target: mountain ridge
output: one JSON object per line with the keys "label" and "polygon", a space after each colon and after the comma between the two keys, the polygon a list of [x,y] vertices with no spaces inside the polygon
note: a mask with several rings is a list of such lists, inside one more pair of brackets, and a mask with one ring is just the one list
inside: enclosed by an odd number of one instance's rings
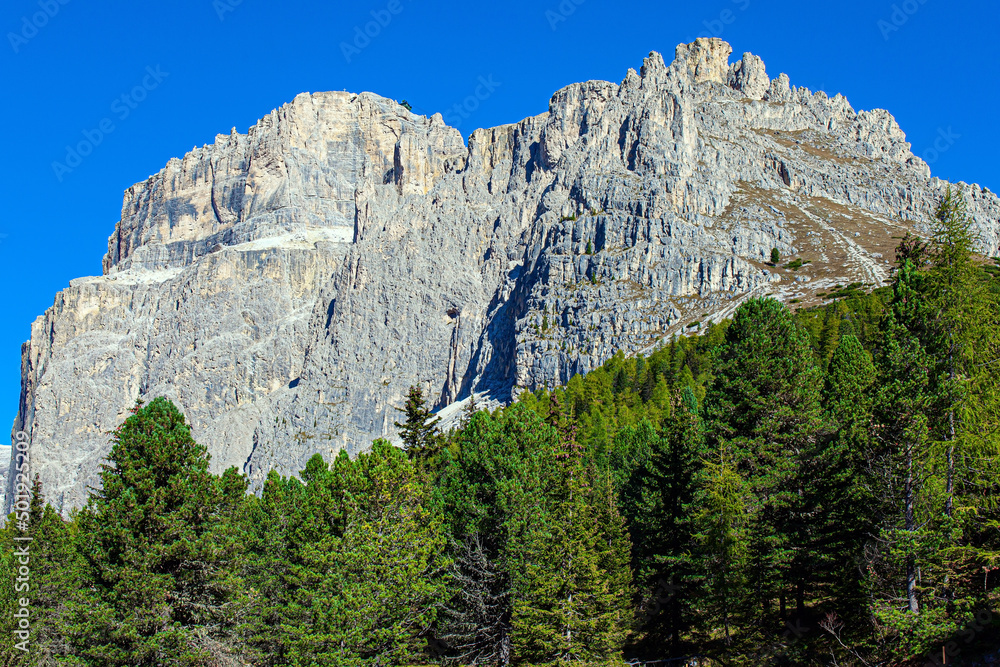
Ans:
{"label": "mountain ridge", "polygon": [[[933,178],[887,110],[855,112],[844,98],[792,87],[786,75],[770,78],[761,59],[748,53],[730,65],[731,46],[717,38],[679,45],[670,66],[655,51],[619,84],[597,81],[570,84],[552,95],[547,112],[507,125],[475,130],[467,142],[437,114],[427,119],[373,93],[302,93],[242,133],[221,134],[128,189],[99,277],[75,278],[33,326],[31,339],[22,348],[22,392],[14,431],[28,431],[32,460],[50,497],[68,509],[81,503],[107,448],[106,432],[121,422],[136,398],[166,395],[182,407],[218,469],[236,464],[258,486],[270,468],[296,473],[312,453],[359,452],[374,438],[388,435],[409,384],[422,384],[440,409],[475,391],[503,403],[525,389],[561,383],[600,364],[621,348],[629,354],[648,350],[697,321],[722,319],[752,293],[816,304],[828,290],[854,281],[877,285],[886,278],[895,235],[921,230],[948,183]],[[986,189],[959,183],[989,254],[1000,252],[1000,200]],[[771,248],[800,266],[768,266]]]}

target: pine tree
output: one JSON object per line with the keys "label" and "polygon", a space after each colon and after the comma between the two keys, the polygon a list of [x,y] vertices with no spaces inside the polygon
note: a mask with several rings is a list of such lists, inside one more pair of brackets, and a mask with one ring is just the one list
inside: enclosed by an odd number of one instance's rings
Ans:
{"label": "pine tree", "polygon": [[[900,259],[893,283],[892,314],[884,328],[881,434],[891,446],[885,460],[897,466],[901,497],[896,502],[901,511],[887,513],[879,553],[882,569],[875,568],[876,616],[898,636],[896,650],[919,651],[959,630],[971,618],[972,606],[986,594],[977,575],[998,557],[995,549],[980,550],[985,514],[994,503],[989,494],[997,488],[1000,441],[997,437],[1000,411],[995,373],[989,366],[1000,354],[1000,309],[987,272],[974,253],[978,242],[960,194],[949,190],[936,213],[933,238],[927,243],[905,239],[896,253]],[[905,577],[906,606],[902,613],[888,601],[898,594],[889,583]]]}
{"label": "pine tree", "polygon": [[[867,584],[872,596],[871,609],[879,622],[898,633],[905,633],[919,623],[927,596],[922,593],[935,587],[931,561],[933,530],[928,524],[933,512],[927,483],[930,478],[929,431],[928,411],[932,401],[929,385],[931,361],[917,339],[898,321],[891,310],[886,319],[884,337],[878,356],[879,384],[874,406],[876,450],[874,458],[877,464],[875,486],[883,492],[873,505],[880,525],[867,562],[868,579]],[[902,650],[919,650],[920,646],[903,644]],[[901,285],[897,293],[905,293],[905,285]]]}
{"label": "pine tree", "polygon": [[[297,593],[298,604],[307,612],[307,620],[291,630],[287,657],[292,664],[370,665],[383,664],[408,664],[424,647],[423,633],[433,624],[445,590],[443,576],[448,563],[443,559],[444,540],[440,517],[433,511],[425,484],[404,452],[381,440],[375,442],[371,450],[352,461],[342,452],[328,472],[311,469],[309,486],[329,484],[330,496],[322,492],[307,497],[307,503],[321,503],[313,511],[318,539],[300,546],[302,588]],[[343,523],[338,527],[322,520],[330,511],[343,513]],[[344,507],[322,507],[326,498],[334,499]]]}
{"label": "pine tree", "polygon": [[[30,592],[31,608],[33,614],[31,652],[38,665],[53,662],[74,664],[84,650],[94,628],[92,619],[103,606],[93,595],[93,576],[79,549],[79,542],[88,538],[80,533],[75,521],[67,522],[46,503],[31,531],[31,570],[32,588]],[[41,484],[36,484],[37,497],[41,497]]]}
{"label": "pine tree", "polygon": [[[814,562],[803,547],[810,539],[812,509],[804,505],[812,475],[809,470],[815,452],[825,434],[820,403],[821,376],[807,334],[783,305],[772,299],[750,299],[739,307],[717,353],[714,379],[707,393],[705,408],[709,442],[717,449],[724,446],[737,470],[750,487],[758,507],[752,532],[754,539],[749,552],[753,579],[757,584],[758,607],[765,620],[764,628],[784,625],[787,600],[793,594],[799,619],[805,614],[805,598],[816,574]],[[775,618],[771,605],[776,600],[780,605]]]}
{"label": "pine tree", "polygon": [[39,474],[37,472],[33,479],[30,494],[29,510],[28,514],[29,520],[29,526],[35,526],[41,521],[46,503]]}
{"label": "pine tree", "polygon": [[649,455],[633,473],[623,491],[625,512],[629,519],[637,581],[642,588],[640,624],[643,650],[652,657],[664,646],[671,645],[673,655],[681,655],[681,637],[690,624],[694,597],[694,568],[690,555],[693,537],[692,506],[696,475],[703,455],[703,431],[697,401],[691,388],[685,386],[679,395],[675,395],[672,413],[664,420],[663,437],[658,437],[647,424],[646,439],[649,443]]}
{"label": "pine tree", "polygon": [[543,470],[557,434],[536,413],[522,402],[491,415],[486,412],[477,413],[457,435],[457,453],[442,480],[451,555],[455,564],[449,600],[439,634],[450,647],[450,657],[470,664],[504,664],[513,659],[511,619],[516,592],[515,587],[525,568],[526,559],[525,536],[538,517],[538,501],[544,495]]}
{"label": "pine tree", "polygon": [[474,391],[470,391],[468,401],[463,410],[463,416],[460,425],[460,427],[464,429],[471,421],[480,408]]}
{"label": "pine tree", "polygon": [[405,422],[394,422],[395,426],[400,429],[399,433],[407,453],[422,469],[435,463],[443,446],[443,439],[437,427],[440,419],[434,415],[427,406],[424,398],[422,389],[418,386],[410,386],[404,408],[396,408],[407,416]]}
{"label": "pine tree", "polygon": [[205,448],[194,441],[182,414],[166,398],[157,398],[144,407],[138,402],[131,416],[113,432],[113,446],[101,473],[102,488],[94,494],[80,517],[81,531],[87,535],[85,555],[94,572],[97,590],[104,604],[94,611],[95,627],[85,652],[91,659],[109,665],[206,664],[219,650],[215,643],[224,638],[220,633],[195,631],[199,627],[221,628],[229,624],[241,591],[231,589],[222,564],[229,558],[219,550],[213,530],[222,495],[217,480],[208,472],[209,458]]}
{"label": "pine tree", "polygon": [[242,569],[251,593],[244,624],[239,628],[243,641],[261,665],[286,665],[290,628],[307,622],[309,612],[299,604],[295,594],[302,586],[302,567],[298,552],[302,540],[314,540],[317,535],[304,536],[302,531],[303,515],[308,515],[305,488],[296,478],[283,478],[272,470],[266,478],[260,498],[249,496],[236,528],[244,535],[245,545]]}
{"label": "pine tree", "polygon": [[752,523],[753,504],[750,491],[724,447],[720,448],[716,459],[707,459],[698,477],[698,489],[693,506],[697,508],[694,519],[697,565],[705,583],[701,600],[709,629],[720,629],[726,646],[732,644],[738,624],[749,625],[747,597],[749,542],[748,528]]}
{"label": "pine tree", "polygon": [[872,358],[853,334],[842,336],[831,358],[823,392],[823,405],[833,434],[817,452],[815,469],[816,479],[812,489],[814,495],[809,504],[815,507],[820,519],[810,551],[816,561],[821,583],[828,587],[835,612],[848,619],[863,614],[865,601],[858,563],[863,562],[865,545],[877,531],[878,479],[871,467],[877,459],[873,457],[872,429],[876,372]]}
{"label": "pine tree", "polygon": [[588,662],[612,660],[620,655],[631,625],[629,609],[631,581],[629,566],[629,542],[609,479],[601,481],[595,468],[584,464],[581,451],[569,430],[553,453],[556,461],[548,473],[554,477],[545,485],[550,494],[525,536],[522,557],[526,567],[518,583],[512,618],[514,654],[520,659],[538,662]]}
{"label": "pine tree", "polygon": [[[15,537],[25,537],[17,527],[17,522],[12,520],[13,512],[2,530],[0,528],[0,611],[0,630],[5,640],[0,646],[0,663],[6,667],[19,667],[29,664],[31,634],[19,636],[14,633],[21,632],[30,633],[30,628],[21,628],[19,625],[22,606],[20,602],[25,593],[23,582],[18,582],[19,564],[14,550],[22,545],[14,541]],[[29,644],[23,644],[26,639]]]}

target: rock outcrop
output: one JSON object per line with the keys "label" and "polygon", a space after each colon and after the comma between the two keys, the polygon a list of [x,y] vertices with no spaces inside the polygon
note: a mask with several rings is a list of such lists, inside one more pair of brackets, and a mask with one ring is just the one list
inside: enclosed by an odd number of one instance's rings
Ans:
{"label": "rock outcrop", "polygon": [[[67,509],[82,504],[109,446],[107,434],[138,399],[166,395],[183,409],[219,470],[235,464],[258,486],[270,468],[296,473],[313,453],[358,452],[377,437],[390,435],[408,386],[420,383],[441,408],[476,392],[502,403],[523,390],[559,383],[599,365],[617,350],[645,351],[697,322],[725,317],[750,293],[815,303],[817,294],[839,283],[885,281],[895,240],[904,230],[921,231],[948,184],[932,177],[888,112],[855,112],[844,98],[792,87],[786,75],[770,80],[760,59],[749,54],[730,66],[731,47],[719,39],[703,39],[679,47],[670,66],[655,52],[618,84],[596,81],[570,85],[552,96],[548,112],[511,125],[474,131],[467,144],[437,115],[426,119],[374,94],[322,93],[300,95],[241,134],[235,131],[191,152],[125,193],[122,216],[109,242],[103,276],[75,279],[36,322],[22,352],[22,393],[15,429],[29,433],[31,459],[49,498]],[[959,184],[989,253],[1000,249],[1000,200],[977,185]],[[765,265],[772,249],[810,262],[797,272]]]}
{"label": "rock outcrop", "polygon": [[[11,468],[12,450],[11,446],[3,444],[0,448],[0,480],[5,480]],[[7,487],[5,483],[0,489],[0,506],[7,507]]]}

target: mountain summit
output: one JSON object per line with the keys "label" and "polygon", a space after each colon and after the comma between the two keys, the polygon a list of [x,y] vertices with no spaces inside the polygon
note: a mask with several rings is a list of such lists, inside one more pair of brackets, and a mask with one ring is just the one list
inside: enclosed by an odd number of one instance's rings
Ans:
{"label": "mountain summit", "polygon": [[[48,498],[67,509],[82,504],[109,448],[107,432],[124,419],[137,399],[166,395],[189,416],[195,438],[208,447],[216,470],[236,465],[258,486],[271,468],[287,474],[301,470],[312,453],[357,452],[390,433],[409,386],[422,385],[440,409],[476,392],[505,403],[522,390],[558,384],[601,364],[618,350],[639,353],[700,322],[724,318],[751,294],[816,304],[824,292],[849,283],[881,284],[887,277],[897,236],[922,229],[949,184],[932,176],[888,111],[855,111],[844,97],[792,87],[786,74],[770,79],[760,58],[747,53],[730,65],[731,46],[715,38],[678,46],[670,66],[655,52],[618,84],[598,80],[571,85],[552,95],[547,112],[510,125],[474,131],[468,142],[438,114],[426,119],[379,95],[332,92],[301,94],[242,134],[233,129],[128,189],[103,263],[104,275],[74,279],[33,327],[22,349],[22,389],[15,430],[29,433],[32,468],[40,474]],[[1000,200],[985,188],[958,183],[989,254],[1000,251]]]}

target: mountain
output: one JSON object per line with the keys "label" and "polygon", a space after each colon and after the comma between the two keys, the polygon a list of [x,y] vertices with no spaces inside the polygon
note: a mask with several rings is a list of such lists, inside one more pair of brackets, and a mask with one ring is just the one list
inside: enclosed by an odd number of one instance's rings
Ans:
{"label": "mountain", "polygon": [[[165,395],[182,408],[218,470],[235,464],[258,486],[269,469],[298,472],[312,453],[360,452],[376,437],[391,435],[409,385],[421,384],[439,409],[476,392],[503,403],[525,389],[561,383],[600,364],[617,351],[642,352],[701,321],[722,319],[751,293],[815,304],[838,285],[884,282],[898,235],[922,230],[949,184],[932,176],[888,111],[854,111],[845,98],[791,87],[787,75],[770,79],[760,58],[749,54],[730,65],[731,46],[715,38],[678,46],[670,66],[655,52],[618,84],[598,80],[571,85],[552,95],[548,112],[508,125],[475,131],[467,143],[437,114],[428,119],[378,95],[330,92],[299,95],[242,134],[233,129],[127,190],[100,276],[74,279],[32,327],[31,339],[22,347],[22,389],[15,429],[29,433],[31,461],[50,499],[67,509],[82,504],[108,449],[108,435],[137,400]],[[985,188],[959,183],[989,255],[1000,250],[1000,200]],[[783,261],[768,265],[773,247]]]}

